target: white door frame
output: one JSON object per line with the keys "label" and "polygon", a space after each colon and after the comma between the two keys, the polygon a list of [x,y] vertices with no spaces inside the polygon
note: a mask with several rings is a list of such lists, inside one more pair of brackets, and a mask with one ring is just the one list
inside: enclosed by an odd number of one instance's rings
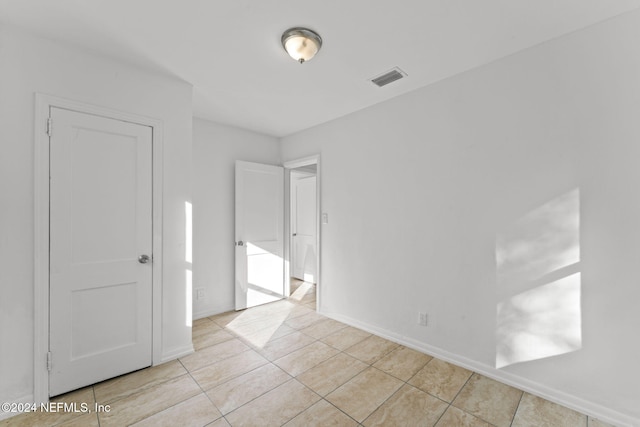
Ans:
{"label": "white door frame", "polygon": [[322,210],[321,203],[321,178],[320,155],[315,155],[282,163],[285,170],[285,180],[286,188],[285,195],[287,202],[285,209],[286,220],[285,223],[285,231],[287,235],[285,242],[285,295],[290,295],[291,262],[292,254],[291,217],[291,170],[297,168],[305,166],[316,165],[316,246],[317,250],[316,255],[316,265],[317,269],[316,286],[316,310],[319,311],[321,304],[321,296],[322,292],[321,281],[322,275],[321,252],[321,214]]}
{"label": "white door frame", "polygon": [[100,116],[152,127],[152,208],[153,212],[152,221],[153,255],[152,280],[152,365],[161,363],[161,343],[162,331],[161,327],[162,291],[162,226],[163,126],[160,120],[96,106],[45,94],[35,93],[35,116],[34,133],[35,137],[34,158],[34,354],[34,403],[45,403],[49,402],[49,373],[47,367],[47,354],[49,347],[49,211],[50,190],[49,186],[50,166],[49,137],[47,133],[47,122],[51,106]]}
{"label": "white door frame", "polygon": [[[290,177],[290,218],[291,250],[289,254],[290,264],[290,269],[291,277],[303,280],[306,272],[304,258],[298,259],[299,254],[297,251],[298,246],[296,242],[301,236],[298,226],[299,216],[298,218],[299,200],[298,186],[301,182],[312,179],[314,184],[313,188],[314,200],[313,199],[314,207],[317,200],[317,177],[315,172],[300,172],[300,169],[296,168],[291,170]],[[317,242],[316,230],[317,226],[316,210],[315,207],[312,213],[314,215],[313,228],[314,239],[313,244],[314,246],[313,253],[316,254],[318,249],[315,246]],[[296,275],[296,265],[300,266],[300,262],[302,262],[301,269],[302,267],[301,275]],[[313,274],[313,281],[316,282],[317,272],[317,267]],[[293,228],[294,222],[296,224],[295,231]],[[316,261],[314,258],[314,265]]]}

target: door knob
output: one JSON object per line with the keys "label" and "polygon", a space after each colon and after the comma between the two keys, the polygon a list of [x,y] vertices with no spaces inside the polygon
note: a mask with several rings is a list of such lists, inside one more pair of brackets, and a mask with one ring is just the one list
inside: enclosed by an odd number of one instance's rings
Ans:
{"label": "door knob", "polygon": [[297,235],[297,233],[293,233],[293,235],[291,236],[296,237]]}
{"label": "door knob", "polygon": [[142,264],[145,264],[149,262],[150,261],[150,257],[148,255],[144,254],[138,257],[138,262]]}
{"label": "door knob", "polygon": [[244,242],[241,240],[237,242],[236,245],[239,246],[244,246]]}

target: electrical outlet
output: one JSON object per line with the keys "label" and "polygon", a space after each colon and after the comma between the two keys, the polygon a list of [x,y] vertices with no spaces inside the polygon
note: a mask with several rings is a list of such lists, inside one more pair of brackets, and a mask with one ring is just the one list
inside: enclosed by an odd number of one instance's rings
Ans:
{"label": "electrical outlet", "polygon": [[419,312],[418,315],[418,324],[422,326],[427,326],[428,322],[428,316],[426,312]]}
{"label": "electrical outlet", "polygon": [[195,289],[196,293],[196,300],[204,300],[205,298],[205,289],[203,288],[197,288]]}

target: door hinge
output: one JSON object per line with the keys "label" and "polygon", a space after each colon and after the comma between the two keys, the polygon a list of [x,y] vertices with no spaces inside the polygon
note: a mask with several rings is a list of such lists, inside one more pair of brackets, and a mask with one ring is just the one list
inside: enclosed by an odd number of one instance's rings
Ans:
{"label": "door hinge", "polygon": [[46,128],[46,132],[49,137],[53,136],[52,135],[52,118],[50,117],[48,118],[47,119]]}
{"label": "door hinge", "polygon": [[46,361],[47,370],[50,372],[52,369],[52,354],[51,352],[47,352]]}

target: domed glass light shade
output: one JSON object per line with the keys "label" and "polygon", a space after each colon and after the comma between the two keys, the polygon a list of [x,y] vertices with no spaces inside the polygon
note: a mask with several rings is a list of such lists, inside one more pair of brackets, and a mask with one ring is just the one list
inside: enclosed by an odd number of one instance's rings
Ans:
{"label": "domed glass light shade", "polygon": [[281,40],[283,47],[292,58],[300,63],[303,63],[313,58],[319,50],[322,45],[322,39],[317,33],[305,28],[296,27],[288,30],[283,33]]}

